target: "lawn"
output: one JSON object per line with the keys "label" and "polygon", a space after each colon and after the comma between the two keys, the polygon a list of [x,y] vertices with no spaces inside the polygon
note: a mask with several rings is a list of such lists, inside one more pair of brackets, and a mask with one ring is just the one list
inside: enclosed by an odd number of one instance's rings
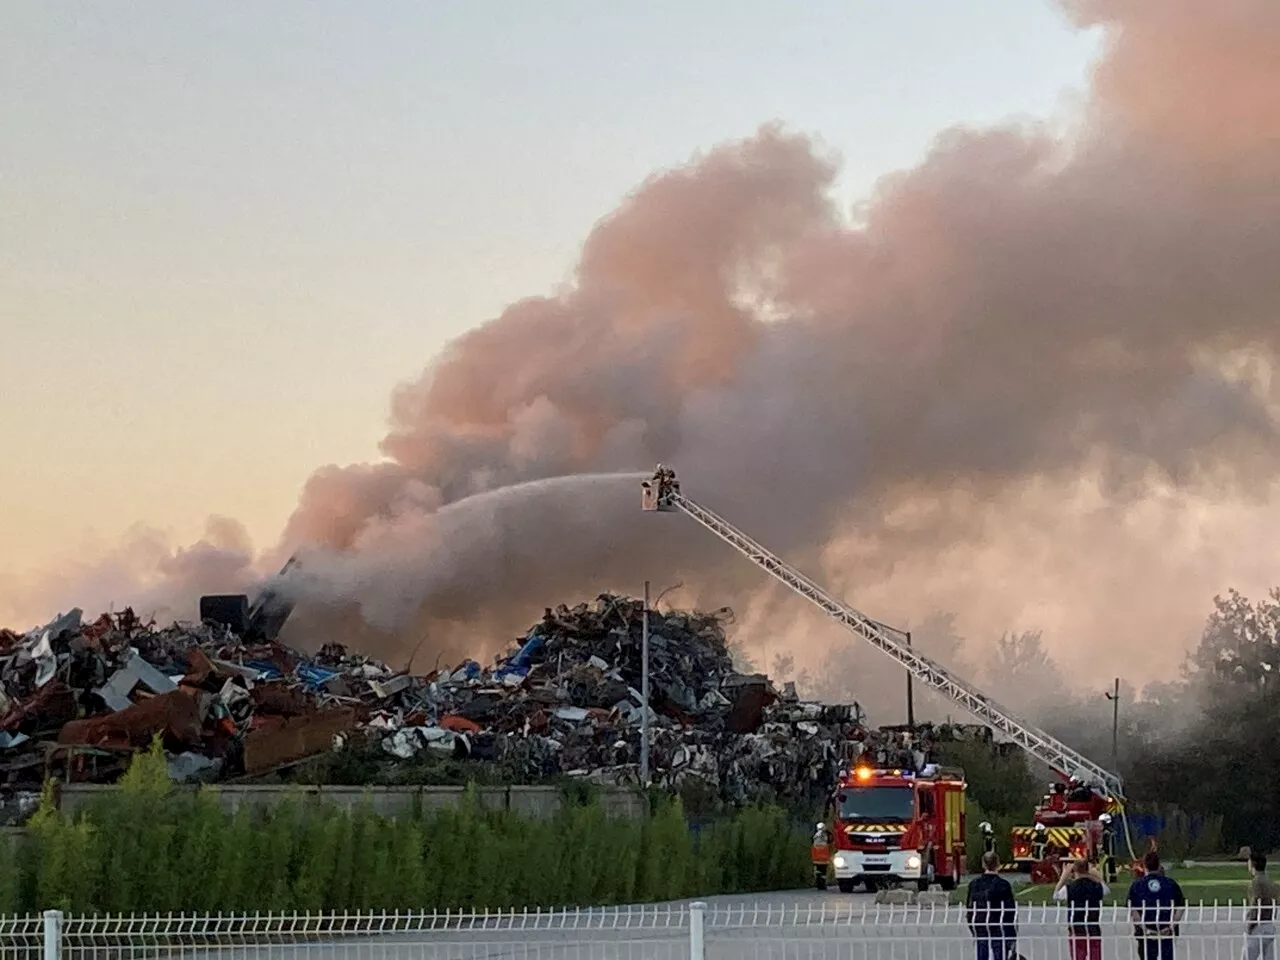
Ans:
{"label": "lawn", "polygon": [[[1219,867],[1169,868],[1166,872],[1180,883],[1188,903],[1241,902],[1246,898],[1249,881],[1248,868],[1242,863]],[[1019,903],[1037,904],[1051,902],[1054,885],[1015,885],[1015,896]],[[1111,896],[1104,902],[1123,905],[1132,876],[1123,873],[1112,887]],[[963,886],[957,893],[957,902],[964,902],[967,890]]]}

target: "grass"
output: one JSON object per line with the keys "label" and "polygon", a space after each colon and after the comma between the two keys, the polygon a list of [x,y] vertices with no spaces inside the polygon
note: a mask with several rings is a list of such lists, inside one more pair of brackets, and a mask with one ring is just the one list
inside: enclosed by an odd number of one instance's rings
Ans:
{"label": "grass", "polygon": [[[1241,902],[1246,898],[1249,882],[1247,867],[1242,863],[1223,867],[1171,868],[1167,871],[1181,886],[1188,903]],[[1019,903],[1040,904],[1051,903],[1054,884],[1028,885],[1015,886],[1015,897]],[[1103,902],[1109,904],[1124,904],[1132,875],[1123,872],[1112,887],[1111,896]],[[966,887],[961,887],[955,894],[955,902],[964,903],[967,891]]]}

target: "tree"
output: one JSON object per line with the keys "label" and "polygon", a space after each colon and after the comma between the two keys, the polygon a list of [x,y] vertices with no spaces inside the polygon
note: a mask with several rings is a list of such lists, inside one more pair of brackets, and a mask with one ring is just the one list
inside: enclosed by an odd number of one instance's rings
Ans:
{"label": "tree", "polygon": [[[889,660],[858,637],[850,635],[847,641],[831,648],[812,680],[803,673],[797,679],[797,687],[807,695],[829,703],[860,703],[876,723],[892,723],[904,715],[906,674],[901,666]],[[974,671],[964,656],[964,640],[956,629],[954,615],[935,611],[911,629],[912,647],[965,679],[973,679]],[[915,684],[917,721],[942,720],[956,712],[954,705],[944,697],[933,693],[920,684]]]}
{"label": "tree", "polygon": [[[911,626],[910,631],[913,648],[966,681],[976,680],[973,665],[965,656],[965,641],[957,629],[954,614],[935,611],[918,624]],[[957,715],[957,709],[950,699],[921,685],[915,684],[915,711],[918,721],[940,721]]]}
{"label": "tree", "polygon": [[1067,690],[1066,679],[1061,669],[1045,649],[1042,632],[1037,630],[1002,634],[986,658],[984,668],[988,688],[996,699],[1022,711],[1034,710],[1039,711],[1062,700]]}
{"label": "tree", "polygon": [[922,653],[951,671],[967,679],[972,678],[973,666],[966,658],[964,649],[965,643],[956,626],[954,614],[936,611],[927,616],[918,626],[911,627],[912,645]]}
{"label": "tree", "polygon": [[1184,684],[1151,691],[1161,701],[1160,712],[1169,717],[1190,716],[1185,736],[1154,741],[1135,764],[1130,792],[1195,811],[1223,813],[1223,836],[1230,846],[1248,845],[1265,850],[1280,847],[1280,744],[1271,733],[1280,723],[1280,648],[1280,591],[1272,590],[1266,599],[1255,604],[1233,589],[1226,597],[1216,597],[1199,645],[1186,661]]}
{"label": "tree", "polygon": [[1280,587],[1270,591],[1267,599],[1254,604],[1236,590],[1230,590],[1227,597],[1214,597],[1214,611],[1209,617],[1199,645],[1190,658],[1188,666],[1190,674],[1203,677],[1210,682],[1221,681],[1240,691],[1248,688],[1271,689],[1280,681]]}

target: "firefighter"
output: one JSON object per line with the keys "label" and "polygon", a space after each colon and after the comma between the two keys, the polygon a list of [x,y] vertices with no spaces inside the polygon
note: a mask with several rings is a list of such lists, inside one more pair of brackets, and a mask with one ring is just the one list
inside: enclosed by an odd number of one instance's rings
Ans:
{"label": "firefighter", "polygon": [[996,848],[996,843],[993,826],[990,822],[984,821],[978,825],[982,836],[984,854],[990,852],[994,852]]}
{"label": "firefighter", "polygon": [[1032,846],[1032,857],[1034,861],[1039,862],[1045,859],[1047,851],[1048,839],[1047,827],[1041,823],[1034,824],[1034,830]]}
{"label": "firefighter", "polygon": [[1104,812],[1099,818],[1101,825],[1101,855],[1104,877],[1108,883],[1114,883],[1118,875],[1118,867],[1115,855],[1115,831],[1112,825],[1112,818],[1110,814]]}
{"label": "firefighter", "polygon": [[1059,813],[1065,812],[1067,807],[1067,798],[1066,785],[1060,782],[1051,785],[1050,792],[1046,799],[1047,801],[1046,805],[1052,810]]}
{"label": "firefighter", "polygon": [[823,822],[818,822],[812,839],[811,850],[811,860],[814,870],[814,885],[817,890],[827,890],[828,868],[830,853],[829,838],[826,826]]}

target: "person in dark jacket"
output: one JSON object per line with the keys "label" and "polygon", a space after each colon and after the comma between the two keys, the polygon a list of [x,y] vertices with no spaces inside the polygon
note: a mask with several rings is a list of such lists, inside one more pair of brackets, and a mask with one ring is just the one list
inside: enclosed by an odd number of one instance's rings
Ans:
{"label": "person in dark jacket", "polygon": [[1087,859],[1081,858],[1073,863],[1065,864],[1053,895],[1054,900],[1068,903],[1069,954],[1072,960],[1102,960],[1102,935],[1100,923],[1101,904],[1111,890]]}
{"label": "person in dark jacket", "polygon": [[975,939],[976,960],[1009,960],[1015,955],[1017,934],[1016,917],[1016,903],[1010,882],[998,874],[999,856],[995,851],[987,851],[982,858],[984,873],[970,882],[967,893],[966,912],[969,927]]}
{"label": "person in dark jacket", "polygon": [[1144,855],[1144,875],[1132,881],[1127,898],[1138,946],[1139,960],[1173,960],[1175,943],[1185,906],[1185,897],[1177,882],[1164,874],[1158,854],[1153,850]]}

